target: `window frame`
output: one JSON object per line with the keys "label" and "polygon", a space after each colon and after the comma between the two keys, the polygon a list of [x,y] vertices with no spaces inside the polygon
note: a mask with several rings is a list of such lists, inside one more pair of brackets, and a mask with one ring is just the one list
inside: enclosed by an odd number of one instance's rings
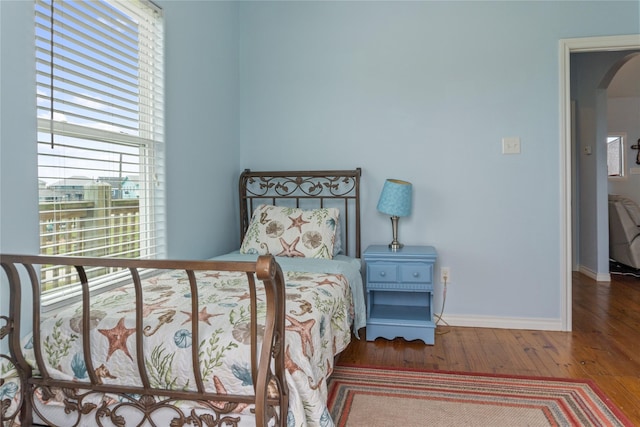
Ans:
{"label": "window frame", "polygon": [[[607,152],[607,176],[609,180],[616,181],[627,180],[626,166],[627,168],[627,154],[626,156],[627,134],[624,132],[608,132],[607,137],[606,143],[607,147],[606,154]],[[615,141],[609,141],[614,138],[620,140],[619,145],[619,162],[620,173],[616,175],[609,175],[609,164],[610,160],[609,155],[609,144]]]}
{"label": "window frame", "polygon": [[[89,5],[79,1],[75,3],[61,0],[34,0],[34,15],[36,54],[35,59],[38,114],[37,120],[38,168],[39,189],[43,176],[51,181],[59,175],[41,171],[60,169],[64,166],[47,167],[43,147],[49,136],[53,147],[55,139],[71,141],[86,152],[91,151],[91,141],[110,147],[127,146],[135,152],[138,159],[133,166],[141,174],[136,192],[139,197],[139,216],[146,215],[138,220],[137,240],[140,246],[134,255],[123,253],[96,255],[79,252],[54,253],[58,255],[102,256],[118,256],[149,259],[166,257],[166,241],[164,123],[164,23],[161,9],[148,0],[99,0]],[[125,99],[98,87],[117,73],[118,63],[112,62],[113,72],[96,68],[90,52],[111,54],[116,62],[123,48],[136,53],[129,66],[135,76],[129,83],[129,95],[134,101]],[[43,291],[43,305],[61,303],[80,294],[79,284],[72,282]],[[91,281],[91,290],[114,286],[122,274],[116,271],[101,274]],[[116,39],[118,29],[114,23],[126,16],[135,43],[126,46]],[[105,95],[101,105],[88,107],[73,103],[84,97],[85,104],[95,92]],[[53,277],[73,275],[72,272],[47,272],[48,266],[42,266],[41,273],[43,283]],[[40,232],[40,252],[44,253],[43,235],[48,233],[41,211]],[[71,89],[64,83],[58,82],[68,70],[78,76],[77,80],[69,79]],[[95,83],[95,87],[80,81],[84,70]],[[60,62],[73,55],[78,68]],[[39,190],[39,199],[44,200],[43,194],[52,195],[54,202],[58,194]],[[80,113],[72,120],[65,120],[64,112]],[[49,158],[66,157],[64,149],[60,149],[58,154],[49,154]],[[107,117],[112,107],[126,112],[113,114],[114,119]],[[86,29],[101,26],[101,30],[85,35]],[[83,234],[77,241],[79,246],[84,246],[87,238]],[[94,160],[87,155],[77,158],[86,163]],[[111,170],[98,167],[90,172],[98,173]],[[59,180],[72,178],[61,173]],[[89,178],[100,182],[100,175]],[[119,197],[122,198],[123,186],[119,187]],[[71,103],[68,96],[78,95]],[[65,39],[62,32],[72,34]],[[121,87],[112,86],[116,92]],[[80,13],[83,19],[73,15]]]}

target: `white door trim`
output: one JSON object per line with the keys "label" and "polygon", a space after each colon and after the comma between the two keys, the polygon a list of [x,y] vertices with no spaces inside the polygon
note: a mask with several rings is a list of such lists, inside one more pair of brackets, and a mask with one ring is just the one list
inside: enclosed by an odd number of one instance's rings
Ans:
{"label": "white door trim", "polygon": [[560,131],[561,205],[561,231],[562,235],[561,248],[561,273],[562,293],[561,297],[562,327],[563,331],[570,331],[572,327],[572,213],[571,205],[572,197],[572,179],[571,108],[570,85],[570,54],[578,52],[612,51],[640,49],[640,34],[564,39],[559,41],[559,57]]}

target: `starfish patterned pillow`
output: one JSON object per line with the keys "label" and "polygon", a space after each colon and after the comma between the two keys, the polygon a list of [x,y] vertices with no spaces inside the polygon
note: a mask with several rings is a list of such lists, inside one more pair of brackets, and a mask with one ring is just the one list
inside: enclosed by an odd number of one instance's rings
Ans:
{"label": "starfish patterned pillow", "polygon": [[336,229],[339,219],[339,210],[335,208],[324,208],[309,210],[304,209],[267,205],[259,205],[254,212],[240,249],[241,253],[262,255],[267,254],[288,257],[323,258],[329,259],[333,258],[336,236]]}

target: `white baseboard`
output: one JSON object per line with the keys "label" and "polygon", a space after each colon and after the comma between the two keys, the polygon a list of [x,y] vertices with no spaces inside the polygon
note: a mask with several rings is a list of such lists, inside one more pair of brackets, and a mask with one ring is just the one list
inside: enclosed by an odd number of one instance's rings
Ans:
{"label": "white baseboard", "polygon": [[443,320],[447,322],[450,326],[473,327],[508,329],[543,330],[550,331],[563,331],[562,326],[562,319],[524,318],[492,317],[494,316],[443,315]]}
{"label": "white baseboard", "polygon": [[577,271],[599,282],[609,282],[611,281],[611,277],[609,273],[598,273],[592,270],[591,269],[581,265],[579,265]]}

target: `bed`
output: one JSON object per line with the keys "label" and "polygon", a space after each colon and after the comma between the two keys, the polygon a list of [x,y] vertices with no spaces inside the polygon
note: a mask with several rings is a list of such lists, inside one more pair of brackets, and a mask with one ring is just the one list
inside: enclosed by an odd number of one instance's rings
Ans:
{"label": "bed", "polygon": [[[360,169],[344,171],[260,172],[245,170],[239,179],[240,249],[208,260],[158,260],[0,255],[0,261],[9,285],[10,299],[8,314],[0,316],[0,336],[10,351],[0,356],[0,413],[3,426],[38,423],[49,425],[204,425],[261,425],[329,426],[333,424],[326,407],[326,381],[332,371],[335,358],[366,323],[360,264],[360,212],[359,191]],[[69,268],[78,283],[63,304],[42,305],[39,280],[42,272],[51,268]],[[113,272],[113,283],[93,284],[92,275],[98,267]],[[33,312],[22,314],[20,301],[33,293]],[[33,333],[22,338],[21,322],[33,323]]]}

